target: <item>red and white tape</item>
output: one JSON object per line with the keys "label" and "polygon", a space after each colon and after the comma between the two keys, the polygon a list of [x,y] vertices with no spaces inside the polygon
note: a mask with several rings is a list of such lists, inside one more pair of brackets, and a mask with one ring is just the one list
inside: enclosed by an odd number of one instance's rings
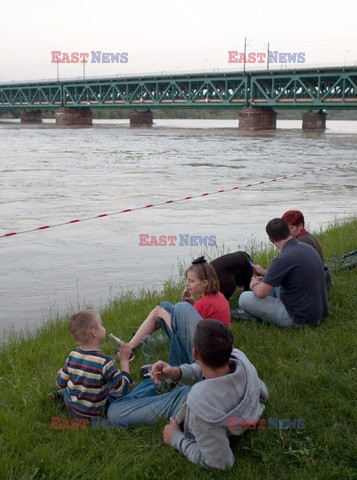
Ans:
{"label": "red and white tape", "polygon": [[128,208],[113,212],[107,213],[103,213],[79,219],[74,219],[58,223],[50,224],[18,231],[13,231],[0,235],[0,238],[5,238],[36,231],[44,230],[61,226],[73,224],[86,221],[135,211],[144,209],[157,207],[179,202],[217,194],[236,190],[269,183],[306,175],[313,173],[345,167],[357,163],[354,161],[345,163],[332,166],[311,170],[304,172],[287,175],[251,183],[239,186],[230,187],[209,192],[202,193],[195,195],[185,196],[181,198],[173,199],[132,208]]}

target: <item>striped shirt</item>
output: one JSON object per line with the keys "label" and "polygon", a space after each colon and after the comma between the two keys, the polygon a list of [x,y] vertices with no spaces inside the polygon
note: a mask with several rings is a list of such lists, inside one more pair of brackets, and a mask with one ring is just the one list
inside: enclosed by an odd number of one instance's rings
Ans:
{"label": "striped shirt", "polygon": [[122,372],[118,371],[114,364],[113,359],[99,350],[85,351],[79,347],[72,351],[68,356],[65,364],[58,374],[57,379],[58,386],[65,389],[64,398],[65,402],[76,412],[82,415],[93,416],[97,417],[104,414],[109,393],[117,394],[127,394],[131,381],[131,376],[126,372]]}

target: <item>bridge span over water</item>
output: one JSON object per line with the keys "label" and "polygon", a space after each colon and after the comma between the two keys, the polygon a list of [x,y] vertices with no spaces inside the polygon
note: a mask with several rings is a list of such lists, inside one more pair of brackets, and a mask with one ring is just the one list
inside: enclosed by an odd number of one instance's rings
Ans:
{"label": "bridge span over water", "polygon": [[[157,75],[69,80],[0,84],[0,109],[25,109],[29,118],[36,116],[27,111],[45,109],[60,109],[62,116],[71,113],[77,117],[92,118],[88,109],[103,108],[135,108],[138,121],[132,123],[145,123],[145,110],[152,108],[235,108],[240,110],[240,116],[257,120],[259,116],[273,119],[276,115],[275,110],[282,108],[301,109],[318,112],[321,120],[324,110],[333,109],[357,109],[357,67],[335,67],[330,68],[238,72],[203,73],[197,74]],[[262,123],[268,128],[275,128],[270,121]],[[152,121],[152,112],[147,118]]]}

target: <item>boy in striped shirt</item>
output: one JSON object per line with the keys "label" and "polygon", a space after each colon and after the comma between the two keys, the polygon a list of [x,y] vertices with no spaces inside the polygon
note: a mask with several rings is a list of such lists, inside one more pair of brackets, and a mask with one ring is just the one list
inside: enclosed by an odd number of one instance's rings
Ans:
{"label": "boy in striped shirt", "polygon": [[122,345],[117,355],[122,371],[118,371],[112,358],[102,352],[99,348],[106,336],[106,331],[97,312],[89,310],[79,312],[71,316],[69,323],[69,330],[79,345],[76,349],[70,352],[63,368],[59,370],[57,377],[57,385],[62,389],[64,401],[71,415],[77,418],[89,418],[102,416],[105,412],[111,396],[116,398],[120,395],[124,395],[128,392],[131,381],[129,370],[129,359],[132,348],[127,344]]}

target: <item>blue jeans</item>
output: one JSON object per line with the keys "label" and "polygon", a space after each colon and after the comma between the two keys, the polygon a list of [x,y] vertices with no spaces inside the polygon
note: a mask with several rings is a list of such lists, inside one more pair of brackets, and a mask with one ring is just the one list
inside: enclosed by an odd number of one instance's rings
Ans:
{"label": "blue jeans", "polygon": [[151,379],[145,379],[131,392],[125,396],[110,404],[107,414],[109,420],[113,423],[125,420],[129,425],[155,425],[161,418],[168,419],[175,416],[186,399],[191,387],[187,386],[180,386],[168,393],[157,395],[157,387]]}
{"label": "blue jeans", "polygon": [[270,296],[277,298],[280,298],[280,287],[274,287],[271,293],[270,292]]}
{"label": "blue jeans", "polygon": [[268,296],[264,298],[260,298],[250,291],[242,292],[239,298],[239,305],[244,311],[246,313],[252,316],[260,318],[279,327],[295,327],[300,328],[301,326],[297,324],[294,324],[293,320],[288,313],[284,305],[280,299],[273,296]]}
{"label": "blue jeans", "polygon": [[[187,386],[180,386],[168,393],[157,395],[157,385],[150,379],[145,379],[130,393],[110,404],[107,414],[110,422],[116,422],[121,419],[127,421],[129,425],[151,425],[157,423],[160,418],[168,419],[174,417],[186,399],[191,387]],[[180,302],[174,305],[169,302],[164,302],[160,305],[171,315],[171,331],[163,320],[159,318],[158,323],[170,339],[170,349],[168,363],[173,366],[178,366],[184,363],[193,364],[192,354],[194,334],[197,324],[202,318],[190,303],[186,302]]]}
{"label": "blue jeans", "polygon": [[193,362],[192,354],[194,334],[197,324],[202,318],[191,304],[187,302],[180,302],[174,305],[169,302],[164,302],[160,304],[171,316],[171,331],[163,320],[159,318],[158,322],[161,328],[163,329],[170,340],[170,349],[168,363],[173,366],[178,366],[184,363],[192,364]]}

